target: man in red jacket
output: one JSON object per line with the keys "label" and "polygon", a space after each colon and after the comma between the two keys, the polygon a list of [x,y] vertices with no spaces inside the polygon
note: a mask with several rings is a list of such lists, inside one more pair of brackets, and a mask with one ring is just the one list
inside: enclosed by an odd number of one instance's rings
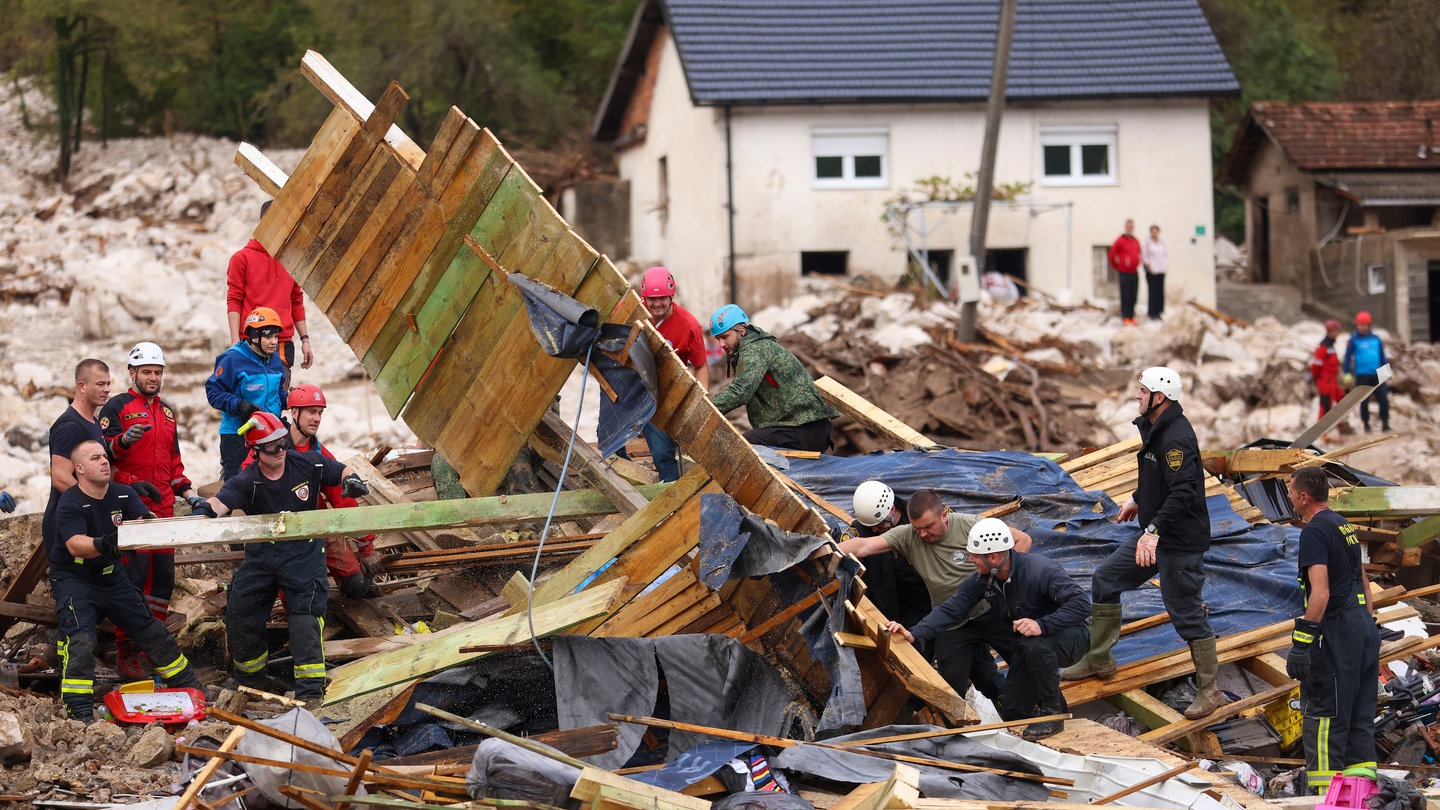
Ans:
{"label": "man in red jacket", "polygon": [[1138,269],[1141,263],[1141,244],[1134,235],[1134,219],[1125,220],[1124,232],[1112,244],[1108,252],[1108,261],[1110,266],[1116,273],[1119,286],[1122,321],[1126,325],[1136,325],[1135,304],[1138,292]]}
{"label": "man in red jacket", "polygon": [[[174,409],[160,397],[166,363],[160,346],[150,342],[137,343],[128,356],[128,370],[132,385],[127,392],[108,400],[100,412],[98,423],[114,462],[112,482],[129,486],[140,495],[145,509],[164,519],[173,516],[176,497],[191,503],[201,501],[185,472],[178,445],[178,425]],[[128,575],[142,593],[148,610],[162,623],[166,620],[175,584],[174,549],[154,549],[122,555]],[[114,631],[117,644],[117,669],[126,677],[145,678],[152,669],[147,657],[118,625]]]}
{"label": "man in red jacket", "polygon": [[[295,339],[299,340],[302,353],[301,368],[309,369],[313,361],[301,289],[280,263],[270,255],[258,241],[253,238],[230,258],[227,274],[227,313],[231,346],[242,339],[241,324],[245,316],[257,307],[269,307],[278,314],[282,323],[279,352],[287,370],[285,385],[289,384],[288,371],[295,363]],[[266,201],[261,208],[262,218],[273,201]]]}

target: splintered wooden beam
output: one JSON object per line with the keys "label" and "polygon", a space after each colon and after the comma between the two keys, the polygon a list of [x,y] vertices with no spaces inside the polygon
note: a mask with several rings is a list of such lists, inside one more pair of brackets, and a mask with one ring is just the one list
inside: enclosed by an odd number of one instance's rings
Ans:
{"label": "splintered wooden beam", "polygon": [[1391,364],[1387,363],[1376,370],[1377,384],[1373,386],[1365,385],[1357,385],[1329,409],[1323,417],[1293,441],[1289,447],[1296,448],[1307,447],[1342,420],[1363,401],[1372,395],[1377,388],[1387,382],[1392,375]]}
{"label": "splintered wooden beam", "polygon": [[1298,465],[1314,457],[1310,452],[1304,449],[1287,449],[1248,449],[1226,452],[1205,451],[1201,453],[1202,465],[1206,472],[1217,475],[1266,474],[1292,471]]}
{"label": "splintered wooden beam", "polygon": [[1431,516],[1440,515],[1440,487],[1434,486],[1396,487],[1341,487],[1330,492],[1329,508],[1346,517],[1379,517],[1390,518]]}
{"label": "splintered wooden beam", "polygon": [[460,648],[468,646],[494,647],[529,640],[532,626],[536,637],[549,636],[609,613],[626,581],[618,578],[548,604],[536,605],[532,615],[522,614],[491,619],[433,634],[407,648],[378,653],[331,670],[331,682],[324,701],[328,704],[428,675],[484,657],[485,653],[461,653]]}
{"label": "splintered wooden beam", "polygon": [[591,766],[585,766],[571,793],[571,797],[594,808],[604,808],[608,810],[707,810],[712,805],[710,801],[697,797],[693,797],[641,782]]}
{"label": "splintered wooden beam", "polygon": [[1435,540],[1440,535],[1440,516],[1431,516],[1411,524],[1400,530],[1395,540],[1401,547],[1410,548]]}
{"label": "splintered wooden beam", "polygon": [[240,167],[245,175],[251,178],[264,192],[272,197],[277,197],[290,177],[254,146],[248,143],[242,143],[238,148],[235,160],[236,165]]}
{"label": "splintered wooden beam", "polygon": [[648,501],[633,485],[609,467],[594,446],[574,434],[571,428],[560,415],[552,411],[546,411],[532,436],[532,442],[543,443],[563,458],[569,452],[571,465],[585,480],[604,493],[618,508],[620,513],[628,517],[641,510]]}
{"label": "splintered wooden beam", "polygon": [[816,388],[825,401],[840,412],[849,416],[875,434],[901,449],[932,449],[938,447],[938,443],[911,427],[831,377],[825,376],[816,381]]}
{"label": "splintered wooden beam", "polygon": [[[120,528],[119,548],[126,550],[184,547],[316,538],[361,536],[372,533],[480,526],[544,520],[554,498],[551,492],[498,497],[392,504],[272,515],[232,516],[211,520],[187,517],[125,523]],[[560,519],[607,514],[616,511],[616,507],[602,492],[586,490],[562,493],[555,507],[555,517]],[[654,497],[667,489],[667,483],[639,488],[646,497]]]}
{"label": "splintered wooden beam", "polygon": [[[376,107],[319,53],[307,50],[301,62],[301,73],[336,106],[344,109],[360,121],[368,119]],[[417,170],[425,158],[425,152],[397,126],[392,124],[385,134],[384,142],[392,148],[396,154]]]}

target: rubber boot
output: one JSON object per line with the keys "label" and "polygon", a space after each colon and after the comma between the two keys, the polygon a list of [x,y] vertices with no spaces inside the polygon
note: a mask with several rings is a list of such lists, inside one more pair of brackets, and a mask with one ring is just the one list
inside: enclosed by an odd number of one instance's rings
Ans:
{"label": "rubber boot", "polygon": [[1071,666],[1061,670],[1060,675],[1063,680],[1079,680],[1093,676],[1105,681],[1113,677],[1117,669],[1117,663],[1111,651],[1119,636],[1122,608],[1119,603],[1112,604],[1098,603],[1093,605],[1090,629],[1091,647],[1084,657]]}
{"label": "rubber boot", "polygon": [[1197,693],[1196,698],[1184,712],[1186,719],[1198,719],[1208,715],[1230,702],[1216,685],[1218,666],[1215,635],[1205,638],[1189,642],[1191,655],[1196,671]]}

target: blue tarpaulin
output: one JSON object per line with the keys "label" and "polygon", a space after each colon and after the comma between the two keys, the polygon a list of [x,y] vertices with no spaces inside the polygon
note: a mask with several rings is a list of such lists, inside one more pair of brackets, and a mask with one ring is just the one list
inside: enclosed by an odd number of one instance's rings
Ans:
{"label": "blue tarpaulin", "polygon": [[[1021,509],[1004,516],[1006,523],[1033,536],[1035,551],[1059,562],[1088,591],[1092,573],[1114,548],[1142,532],[1137,524],[1114,522],[1120,507],[1101,491],[1085,492],[1054,462],[1022,452],[970,453],[947,450],[886,452],[847,458],[788,459],[787,474],[801,485],[848,511],[855,486],[869,478],[886,482],[902,499],[923,488],[935,488],[944,503],[960,511],[976,513],[1020,499]],[[1234,634],[1301,615],[1302,602],[1297,578],[1298,528],[1269,524],[1252,526],[1231,508],[1225,496],[1208,498],[1213,543],[1206,557],[1205,600],[1210,609],[1210,621],[1218,636]],[[1113,651],[1122,664],[1185,647],[1169,623],[1122,637]],[[1165,612],[1158,587],[1148,584],[1123,596],[1125,622]]]}

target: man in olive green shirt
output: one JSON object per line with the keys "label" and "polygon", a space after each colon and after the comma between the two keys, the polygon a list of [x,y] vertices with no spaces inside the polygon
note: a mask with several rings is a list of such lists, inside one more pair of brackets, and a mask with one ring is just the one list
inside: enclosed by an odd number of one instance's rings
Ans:
{"label": "man in olive green shirt", "polygon": [[[907,511],[911,524],[897,526],[879,536],[853,538],[840,543],[841,552],[863,557],[893,549],[906,557],[926,584],[932,609],[944,602],[975,569],[966,549],[969,530],[980,519],[979,515],[955,512],[943,504],[935,490],[925,489],[917,492],[909,499]],[[937,670],[962,698],[972,681],[978,690],[993,701],[997,701],[1004,682],[988,650],[971,641],[961,642],[955,633],[943,632],[934,639],[934,652]],[[1006,616],[987,617],[988,602],[981,602],[965,622],[999,621],[1009,626]],[[1027,533],[1012,528],[1016,548],[1027,553],[1033,541]]]}
{"label": "man in olive green shirt", "polygon": [[728,304],[715,311],[709,329],[726,352],[728,365],[734,369],[734,381],[713,397],[713,404],[723,414],[745,405],[752,429],[743,434],[748,442],[779,448],[825,452],[832,444],[831,419],[840,415],[821,398],[809,373],[801,362],[772,335],[749,322],[748,316],[738,305]]}

